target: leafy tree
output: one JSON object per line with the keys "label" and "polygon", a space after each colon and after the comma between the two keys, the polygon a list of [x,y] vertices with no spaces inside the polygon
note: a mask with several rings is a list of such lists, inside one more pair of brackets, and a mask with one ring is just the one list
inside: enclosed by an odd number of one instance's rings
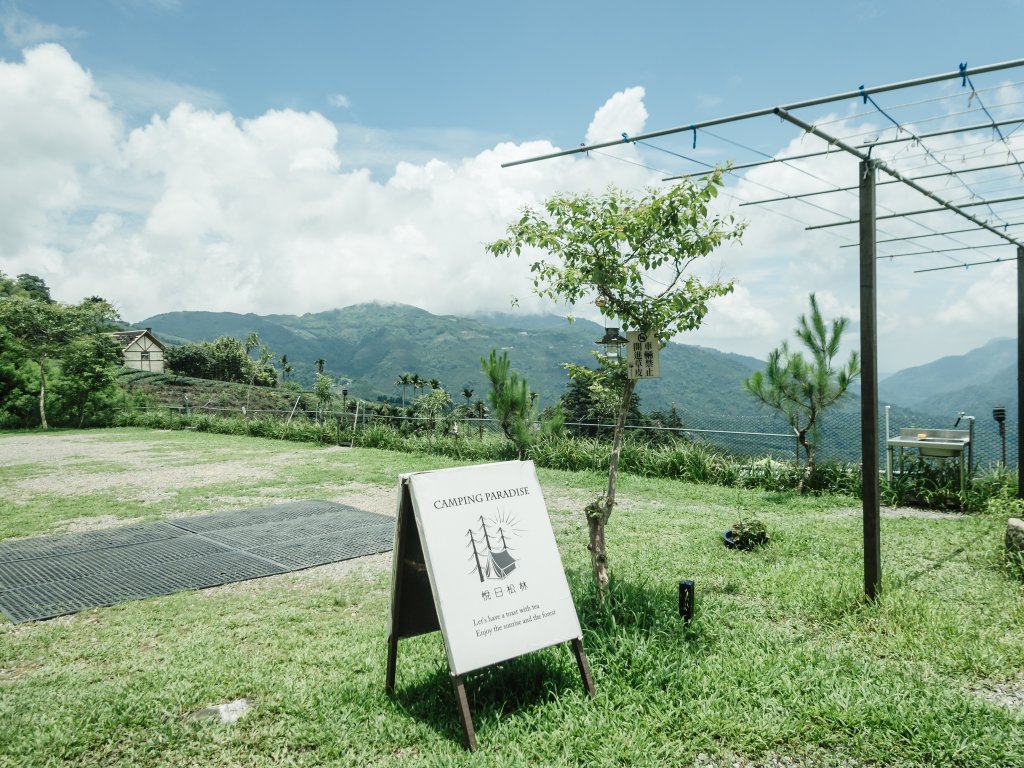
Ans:
{"label": "leafy tree", "polygon": [[[638,199],[613,188],[602,195],[558,195],[546,201],[543,210],[525,209],[518,221],[508,227],[507,236],[486,246],[494,256],[519,256],[525,247],[542,253],[530,265],[536,294],[572,305],[593,301],[601,314],[624,328],[646,331],[664,342],[683,331],[697,329],[708,311],[708,301],[732,291],[732,282],[706,281],[686,272],[687,267],[725,242],[739,237],[743,228],[731,218],[714,214],[709,207],[722,183],[722,172],[716,169],[700,185],[686,181],[664,192],[649,190]],[[586,507],[592,567],[599,597],[603,600],[610,579],[605,529],[614,507],[618,466],[625,423],[636,381],[628,378],[623,383],[610,460],[607,492]]]}
{"label": "leafy tree", "polygon": [[[565,422],[559,410],[551,419],[540,421],[536,407],[536,396],[530,392],[527,380],[519,377],[518,372],[512,370],[507,352],[503,351],[500,358],[493,349],[488,358],[481,358],[481,367],[491,386],[488,397],[495,415],[506,437],[513,443],[521,459],[536,435],[545,436],[559,433]],[[532,426],[539,421],[539,431],[535,433]]]}
{"label": "leafy tree", "polygon": [[813,471],[815,446],[819,437],[818,428],[824,411],[841,399],[860,372],[858,353],[853,351],[845,365],[834,369],[833,362],[839,351],[842,335],[849,323],[846,317],[837,317],[828,329],[821,314],[815,294],[810,293],[810,316],[801,315],[794,333],[810,355],[809,360],[799,351],[791,351],[786,342],[769,354],[765,371],[752,373],[744,382],[744,388],[758,400],[781,413],[794,431],[805,453],[805,467],[797,488],[801,494]]}
{"label": "leafy tree", "polygon": [[61,355],[61,374],[57,389],[66,407],[74,417],[78,427],[82,428],[90,411],[94,416],[104,404],[109,405],[113,402],[118,368],[124,362],[121,351],[111,335],[96,333],[81,336],[70,342]]}
{"label": "leafy tree", "polygon": [[212,362],[209,355],[208,345],[203,343],[187,343],[176,346],[170,346],[166,349],[164,357],[165,365],[168,371],[184,376],[206,379],[212,378]]}
{"label": "leafy tree", "polygon": [[[230,336],[222,336],[207,344],[207,351],[211,366],[211,378],[222,381],[242,383],[248,383],[257,376],[257,371],[248,355],[242,342]],[[274,378],[276,384],[276,374]]]}
{"label": "leafy tree", "polygon": [[[257,331],[252,331],[247,336],[244,343],[244,353],[245,359],[243,364],[248,380],[248,386],[246,396],[246,401],[243,411],[248,411],[252,390],[255,385],[264,383],[265,378],[269,377],[273,380],[266,386],[277,386],[277,374],[271,363],[273,356],[267,344],[260,342]],[[252,360],[251,355],[254,350],[258,352],[257,363]]]}
{"label": "leafy tree", "polygon": [[[247,384],[271,387],[277,386],[277,373],[271,363],[272,355],[266,344],[261,344],[255,334],[250,334],[245,343],[229,336],[222,336],[211,342],[189,343],[167,349],[165,356],[165,363],[170,371],[185,376]],[[256,361],[250,357],[250,352],[259,349],[259,357]]]}
{"label": "leafy tree", "polygon": [[422,395],[414,401],[415,411],[427,418],[429,430],[433,431],[437,417],[448,411],[452,406],[453,402],[449,393],[440,388],[434,388],[428,393]]}
{"label": "leafy tree", "polygon": [[[626,377],[625,364],[594,353],[600,365],[597,369],[571,364],[564,364],[570,379],[560,401],[566,419],[576,433],[588,436],[596,436],[601,428],[595,425],[614,425]],[[643,421],[639,396],[633,392],[626,420],[635,424]]]}
{"label": "leafy tree", "polygon": [[[34,367],[28,360],[27,351],[13,336],[4,324],[0,321],[0,424],[26,424],[31,416],[35,405],[35,385],[33,373]],[[3,296],[4,276],[0,272],[0,296]],[[14,281],[8,281],[10,286],[14,286]]]}
{"label": "leafy tree", "polygon": [[50,304],[53,303],[49,288],[43,279],[37,276],[26,273],[17,276],[16,281],[17,285],[24,291],[24,295],[39,301]]}
{"label": "leafy tree", "polygon": [[8,334],[37,362],[39,375],[39,389],[38,398],[40,425],[44,430],[48,428],[46,417],[46,383],[47,361],[52,358],[60,358],[75,339],[82,336],[107,332],[117,313],[107,302],[84,302],[78,305],[66,305],[13,295],[0,300],[0,326],[6,327]]}
{"label": "leafy tree", "polygon": [[332,410],[334,399],[334,381],[328,376],[318,372],[315,377],[313,389],[317,400],[317,420],[323,422],[327,415]]}
{"label": "leafy tree", "polygon": [[14,295],[25,296],[23,289],[18,285],[16,281],[10,278],[0,270],[0,297],[6,297]]}

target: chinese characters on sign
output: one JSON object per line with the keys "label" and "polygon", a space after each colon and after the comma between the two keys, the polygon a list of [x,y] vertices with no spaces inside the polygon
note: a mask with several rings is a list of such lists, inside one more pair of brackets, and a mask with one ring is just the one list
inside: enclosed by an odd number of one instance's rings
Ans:
{"label": "chinese characters on sign", "polygon": [[628,375],[630,379],[651,378],[660,378],[659,361],[660,343],[656,334],[642,331],[627,331],[624,336],[628,339],[627,350],[627,359]]}

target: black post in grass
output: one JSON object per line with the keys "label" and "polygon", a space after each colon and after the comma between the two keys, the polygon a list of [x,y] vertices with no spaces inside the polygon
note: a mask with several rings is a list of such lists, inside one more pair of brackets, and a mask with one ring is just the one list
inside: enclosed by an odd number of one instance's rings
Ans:
{"label": "black post in grass", "polygon": [[869,599],[875,599],[882,584],[880,544],[878,414],[876,279],[876,165],[868,159],[860,163],[859,210],[860,255],[860,317],[861,399],[862,498],[864,553],[864,590]]}

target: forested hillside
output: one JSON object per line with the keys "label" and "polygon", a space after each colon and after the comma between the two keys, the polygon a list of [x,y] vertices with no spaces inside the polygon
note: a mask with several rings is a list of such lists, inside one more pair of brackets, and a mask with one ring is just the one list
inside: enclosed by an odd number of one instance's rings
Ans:
{"label": "forested hillside", "polygon": [[[544,405],[559,399],[568,380],[561,363],[592,364],[595,341],[603,335],[603,328],[587,320],[569,323],[563,318],[504,314],[474,319],[436,315],[404,305],[362,304],[326,312],[298,316],[192,312],[169,313],[150,317],[136,325],[150,327],[162,339],[201,341],[228,335],[241,339],[253,332],[277,354],[286,353],[295,370],[292,379],[306,385],[312,381],[316,358],[325,359],[325,372],[348,384],[352,394],[369,399],[402,396],[394,382],[404,371],[435,379],[456,396],[465,386],[482,393],[486,390],[479,360],[493,349],[507,350],[515,368],[524,374]],[[755,359],[682,344],[672,344],[662,352],[662,379],[644,381],[638,389],[644,410],[683,408],[702,411],[756,414],[761,410],[742,390],[742,379],[762,363]]]}

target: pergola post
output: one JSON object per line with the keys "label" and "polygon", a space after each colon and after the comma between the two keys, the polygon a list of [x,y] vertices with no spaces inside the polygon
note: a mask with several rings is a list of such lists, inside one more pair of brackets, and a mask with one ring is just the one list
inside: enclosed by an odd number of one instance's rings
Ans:
{"label": "pergola post", "polygon": [[1018,389],[1017,406],[1018,434],[1018,498],[1024,499],[1024,476],[1021,471],[1024,466],[1024,247],[1018,246],[1017,251],[1017,338],[1018,342],[1017,357],[1017,385]]}
{"label": "pergola post", "polygon": [[872,160],[860,162],[859,210],[860,258],[860,317],[862,490],[864,569],[864,590],[869,599],[875,599],[881,587],[879,476],[877,349],[876,254],[876,170]]}

